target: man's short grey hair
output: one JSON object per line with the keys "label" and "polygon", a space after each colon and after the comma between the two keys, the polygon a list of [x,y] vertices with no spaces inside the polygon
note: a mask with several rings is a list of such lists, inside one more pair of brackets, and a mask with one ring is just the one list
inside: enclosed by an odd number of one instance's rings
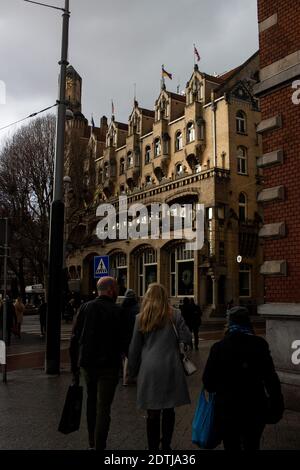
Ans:
{"label": "man's short grey hair", "polygon": [[108,278],[104,280],[103,279],[101,283],[98,283],[97,287],[97,291],[100,292],[104,292],[111,288],[113,288],[115,285],[115,280],[110,278]]}

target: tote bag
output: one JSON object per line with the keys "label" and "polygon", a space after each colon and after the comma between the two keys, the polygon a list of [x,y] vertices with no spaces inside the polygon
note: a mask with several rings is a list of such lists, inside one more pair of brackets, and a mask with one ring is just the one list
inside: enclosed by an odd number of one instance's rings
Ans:
{"label": "tote bag", "polygon": [[221,440],[218,434],[215,424],[215,394],[207,392],[208,396],[208,401],[204,390],[202,390],[196,408],[192,425],[192,442],[197,445],[201,448],[206,449],[212,449],[216,447],[220,444]]}
{"label": "tote bag", "polygon": [[64,406],[61,418],[58,429],[62,434],[68,434],[78,430],[80,426],[81,415],[83,394],[83,387],[76,384],[71,384],[68,389]]}

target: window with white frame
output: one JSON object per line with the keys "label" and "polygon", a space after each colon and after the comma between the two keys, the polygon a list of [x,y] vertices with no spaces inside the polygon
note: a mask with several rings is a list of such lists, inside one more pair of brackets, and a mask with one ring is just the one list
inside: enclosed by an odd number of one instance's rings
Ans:
{"label": "window with white frame", "polygon": [[179,131],[176,133],[175,140],[175,151],[178,151],[182,149],[183,148],[183,144],[182,133],[183,132]]}
{"label": "window with white frame", "polygon": [[157,281],[157,251],[151,248],[147,248],[139,255],[137,260],[138,264],[139,282],[138,290],[139,296],[143,296],[147,290],[148,286],[152,283]]}
{"label": "window with white frame", "polygon": [[117,279],[117,281],[119,289],[119,295],[123,297],[127,288],[127,257],[125,253],[121,252],[110,256],[110,275]]}
{"label": "window with white frame", "polygon": [[132,152],[128,152],[127,157],[127,168],[131,168],[133,165],[133,156]]}
{"label": "window with white frame", "polygon": [[184,171],[182,163],[178,163],[175,168],[176,170],[176,175],[179,176],[183,175]]}
{"label": "window with white frame", "polygon": [[247,218],[247,197],[244,193],[240,193],[239,198],[239,221],[241,222],[245,222]]}
{"label": "window with white frame", "polygon": [[193,142],[195,139],[195,126],[193,122],[190,122],[187,126],[187,143]]}
{"label": "window with white frame", "polygon": [[246,114],[242,111],[241,110],[237,112],[236,117],[236,129],[237,133],[244,134],[245,134],[247,130],[247,127]]}
{"label": "window with white frame", "polygon": [[146,146],[145,151],[145,164],[148,164],[150,162],[151,156],[151,148],[148,144],[148,146]]}
{"label": "window with white frame", "polygon": [[175,248],[171,251],[170,258],[170,271],[171,275],[170,280],[170,291],[172,297],[189,296],[194,296],[194,255],[193,251],[185,250],[185,245],[180,245],[179,247]]}
{"label": "window with white frame", "polygon": [[125,158],[121,158],[120,163],[120,175],[124,174],[125,172]]}
{"label": "window with white frame", "polygon": [[154,142],[154,156],[156,157],[160,155],[161,153],[161,143],[159,138],[156,138]]}
{"label": "window with white frame", "polygon": [[246,175],[247,173],[247,149],[244,147],[240,146],[237,150],[237,170],[238,174]]}

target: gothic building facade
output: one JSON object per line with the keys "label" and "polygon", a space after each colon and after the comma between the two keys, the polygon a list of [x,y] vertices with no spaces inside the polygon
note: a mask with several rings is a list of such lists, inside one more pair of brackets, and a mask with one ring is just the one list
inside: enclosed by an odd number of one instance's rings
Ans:
{"label": "gothic building facade", "polygon": [[[259,56],[257,52],[242,65],[221,76],[211,76],[200,71],[196,64],[183,94],[169,92],[163,82],[153,110],[143,109],[135,99],[127,124],[119,122],[112,116],[109,124],[106,117],[102,117],[99,127],[90,127],[81,112],[81,78],[71,66],[68,71],[67,96],[76,118],[67,124],[66,171],[78,177],[77,162],[82,159],[80,174],[82,197],[70,190],[67,196],[67,216],[71,213],[77,196],[78,218],[67,218],[67,262],[71,286],[80,288],[83,295],[88,295],[96,288],[93,273],[93,261],[95,255],[110,255],[110,273],[118,279],[121,296],[129,286],[142,297],[149,283],[155,281],[162,282],[167,288],[172,302],[177,303],[184,297],[193,297],[204,309],[206,316],[224,313],[226,303],[230,301],[251,306],[254,313],[263,296],[259,267],[262,262],[258,236],[261,220],[258,210],[257,197],[261,182],[256,160],[261,156],[261,143],[255,129],[260,119],[259,103],[252,92],[259,68]],[[205,208],[204,244],[200,251],[186,251],[184,239],[121,239],[101,241],[96,235],[98,220],[96,210],[101,203],[110,202],[119,211],[119,198],[126,195],[128,205],[141,204],[148,207],[153,203],[183,206],[187,204],[203,204]],[[115,228],[120,229],[118,219]]]}

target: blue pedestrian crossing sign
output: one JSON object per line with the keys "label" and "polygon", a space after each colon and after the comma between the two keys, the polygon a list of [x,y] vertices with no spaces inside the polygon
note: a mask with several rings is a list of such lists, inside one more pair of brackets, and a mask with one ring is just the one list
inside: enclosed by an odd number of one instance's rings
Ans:
{"label": "blue pedestrian crossing sign", "polygon": [[109,276],[109,256],[95,256],[94,259],[94,279],[98,279],[102,277]]}

